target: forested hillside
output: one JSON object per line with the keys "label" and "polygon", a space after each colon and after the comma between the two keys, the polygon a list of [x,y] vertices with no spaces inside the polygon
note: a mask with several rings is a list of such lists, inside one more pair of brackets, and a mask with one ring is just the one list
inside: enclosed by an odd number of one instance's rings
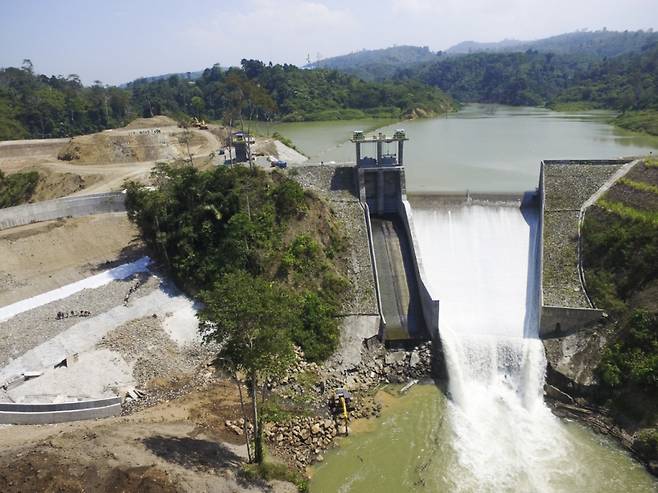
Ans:
{"label": "forested hillside", "polygon": [[288,121],[352,118],[367,116],[381,116],[399,118],[414,114],[435,114],[451,110],[454,103],[440,89],[412,80],[372,83],[332,70],[304,70],[291,65],[267,65],[255,60],[243,60],[241,67],[224,70],[217,66],[208,69],[195,81],[179,76],[153,80],[141,79],[129,84],[125,89],[104,86],[99,82],[90,87],[83,86],[77,76],[48,76],[36,74],[28,61],[22,68],[8,68],[0,70],[0,140],[31,138],[60,137],[93,132],[124,125],[133,118],[166,114],[176,117],[188,116],[229,121],[240,118],[267,119],[282,119]]}
{"label": "forested hillside", "polygon": [[521,105],[539,105],[569,102],[585,102],[594,107],[622,110],[638,110],[658,107],[658,42],[640,52],[616,57],[593,61],[588,57],[537,52],[533,50],[521,53],[481,53],[449,58],[397,73],[399,78],[417,79],[444,89],[458,100]]}
{"label": "forested hillside", "polygon": [[365,80],[381,80],[392,77],[398,70],[422,63],[434,61],[439,55],[430,51],[428,47],[406,46],[397,46],[388,48],[375,50],[364,50],[346,55],[328,58],[308,65],[307,68],[321,68],[334,69],[357,76]]}
{"label": "forested hillside", "polygon": [[509,104],[514,105],[542,105],[558,96],[562,92],[566,90],[579,72],[587,71],[591,65],[585,59],[558,57],[554,55],[535,52],[521,53],[480,53],[445,59],[440,61],[400,72],[397,77],[417,79],[448,90],[451,95],[460,101]]}
{"label": "forested hillside", "polygon": [[427,48],[405,46],[379,50],[367,50],[318,62],[315,66],[329,66],[368,80],[417,81],[440,88],[458,101],[553,107],[557,109],[586,109],[593,108],[612,109],[625,113],[614,121],[619,126],[632,130],[658,134],[658,34],[651,31],[618,32],[603,30],[591,32],[574,32],[530,42],[507,40],[497,43],[463,42],[445,52],[433,53]]}
{"label": "forested hillside", "polygon": [[380,80],[394,76],[399,71],[425,64],[448,60],[474,54],[502,54],[523,53],[529,50],[538,52],[572,56],[581,61],[595,62],[621,55],[641,53],[651,46],[658,42],[658,32],[648,31],[609,31],[604,29],[599,31],[583,31],[568,33],[532,41],[507,40],[486,43],[471,41],[465,41],[457,44],[444,51],[432,52],[428,47],[408,46],[399,46],[375,50],[363,50],[345,55],[324,59],[309,65],[308,68],[329,68],[356,75],[366,80]]}

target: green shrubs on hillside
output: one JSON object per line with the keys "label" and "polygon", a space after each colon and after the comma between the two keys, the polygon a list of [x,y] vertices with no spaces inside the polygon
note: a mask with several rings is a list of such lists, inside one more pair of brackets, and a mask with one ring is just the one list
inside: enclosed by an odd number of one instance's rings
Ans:
{"label": "green shrubs on hillside", "polygon": [[10,207],[22,204],[30,200],[39,181],[39,173],[35,171],[23,172],[6,175],[0,170],[0,208]]}
{"label": "green shrubs on hillside", "polygon": [[[136,183],[127,184],[127,207],[129,216],[138,226],[147,245],[185,290],[208,301],[217,297],[226,298],[224,282],[234,283],[233,289],[250,293],[263,282],[276,288],[281,293],[278,303],[290,317],[285,325],[284,337],[303,348],[308,360],[319,361],[329,356],[337,347],[339,322],[337,317],[348,284],[337,256],[341,242],[339,232],[329,209],[318,199],[306,193],[299,184],[280,173],[268,173],[243,167],[222,167],[209,171],[199,171],[189,166],[172,166],[159,164],[155,172],[155,181],[160,185],[154,191]],[[321,212],[319,220],[314,213],[312,221],[307,212],[310,208]],[[297,234],[288,233],[291,227]]]}
{"label": "green shrubs on hillside", "polygon": [[658,316],[645,310],[633,310],[624,328],[624,332],[620,340],[606,349],[600,368],[602,379],[611,389],[630,385],[650,392],[658,392]]}
{"label": "green shrubs on hillside", "polygon": [[[658,301],[655,296],[658,285],[658,223],[655,219],[657,211],[639,210],[624,202],[611,202],[604,197],[587,213],[583,226],[583,262],[588,291],[595,305],[609,313],[615,329],[604,350],[597,371],[600,378],[600,399],[606,402],[620,419],[630,420],[643,426],[654,426],[658,413]],[[619,185],[644,194],[650,183],[635,179],[631,182],[623,182]]]}
{"label": "green shrubs on hillside", "polygon": [[616,317],[621,318],[628,314],[628,303],[634,295],[658,277],[658,263],[654,261],[658,256],[658,228],[651,223],[595,207],[586,216],[583,228],[583,249],[584,265],[588,290],[596,305],[612,312]]}

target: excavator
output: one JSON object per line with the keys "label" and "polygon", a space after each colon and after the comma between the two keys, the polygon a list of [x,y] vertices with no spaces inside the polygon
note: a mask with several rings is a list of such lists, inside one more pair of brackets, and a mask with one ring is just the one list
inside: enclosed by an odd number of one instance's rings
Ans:
{"label": "excavator", "polygon": [[199,121],[195,116],[193,119],[193,121],[192,126],[199,129],[204,130],[208,130],[208,126],[204,120]]}
{"label": "excavator", "polygon": [[181,121],[178,123],[178,127],[181,128],[185,128],[189,126],[195,128],[197,128],[203,130],[208,130],[208,124],[203,120],[200,121],[197,117],[193,117],[192,121],[186,120],[188,121]]}

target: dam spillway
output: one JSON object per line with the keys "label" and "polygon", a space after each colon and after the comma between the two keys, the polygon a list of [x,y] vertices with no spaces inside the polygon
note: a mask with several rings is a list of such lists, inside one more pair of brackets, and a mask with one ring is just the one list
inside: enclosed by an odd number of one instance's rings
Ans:
{"label": "dam spillway", "polygon": [[431,291],[441,300],[439,332],[448,374],[448,415],[460,478],[454,482],[463,485],[463,491],[556,491],[555,485],[579,474],[576,458],[564,428],[543,401],[544,374],[546,365],[543,346],[539,334],[538,211],[536,207],[520,207],[519,203],[460,204],[439,204],[429,208],[414,208],[414,224]]}
{"label": "dam spillway", "polygon": [[373,243],[379,278],[379,286],[382,303],[383,329],[383,337],[386,341],[417,340],[428,337],[418,296],[417,283],[408,239],[400,220],[395,216],[372,218],[372,229]]}

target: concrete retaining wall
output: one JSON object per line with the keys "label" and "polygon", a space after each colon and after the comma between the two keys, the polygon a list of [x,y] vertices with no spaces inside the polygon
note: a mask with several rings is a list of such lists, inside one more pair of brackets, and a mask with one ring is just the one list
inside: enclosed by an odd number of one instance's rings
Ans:
{"label": "concrete retaining wall", "polygon": [[543,302],[544,298],[543,293],[543,270],[544,248],[544,223],[545,201],[544,160],[540,165],[540,172],[538,188],[539,212],[538,222],[539,246],[539,304],[540,310],[543,309]]}
{"label": "concrete retaining wall", "polygon": [[398,213],[399,203],[405,192],[405,187],[404,168],[400,167],[376,167],[372,168],[360,167],[356,167],[357,181],[357,187],[361,203],[367,204],[372,212],[378,215]]}
{"label": "concrete retaining wall", "polygon": [[398,213],[402,220],[408,239],[416,278],[418,286],[418,292],[424,318],[430,336],[433,341],[439,341],[439,315],[440,303],[438,299],[432,295],[427,277],[424,271],[421,253],[413,225],[412,208],[405,195],[399,204],[399,209]]}
{"label": "concrete retaining wall", "polygon": [[69,217],[78,217],[97,214],[121,212],[125,212],[125,194],[118,192],[114,193],[96,194],[75,197],[69,197],[13,207],[0,209],[0,230],[45,221]]}
{"label": "concrete retaining wall", "polygon": [[121,411],[121,399],[117,397],[103,399],[71,402],[54,404],[50,403],[0,403],[0,424],[48,424],[109,417],[119,415]]}
{"label": "concrete retaining wall", "polygon": [[562,337],[578,331],[592,326],[604,320],[604,313],[602,310],[589,308],[575,308],[556,306],[542,306],[539,336],[541,338]]}
{"label": "concrete retaining wall", "polygon": [[377,267],[371,222],[369,208],[368,204],[361,202],[361,205],[364,211],[368,239],[369,249],[371,259],[375,288],[378,310],[380,321],[379,325],[381,331],[386,327],[386,321],[383,313],[379,280],[379,275]]}

